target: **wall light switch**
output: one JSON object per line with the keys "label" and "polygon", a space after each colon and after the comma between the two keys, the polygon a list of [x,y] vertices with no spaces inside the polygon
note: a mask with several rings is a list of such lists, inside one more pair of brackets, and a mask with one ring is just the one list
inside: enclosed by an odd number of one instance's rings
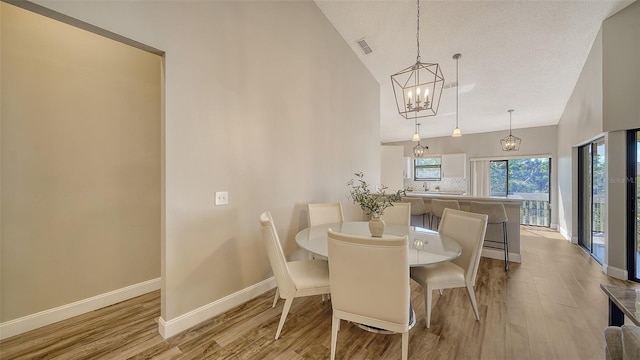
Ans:
{"label": "wall light switch", "polygon": [[227,205],[228,203],[228,192],[224,191],[225,192],[215,192],[215,205]]}

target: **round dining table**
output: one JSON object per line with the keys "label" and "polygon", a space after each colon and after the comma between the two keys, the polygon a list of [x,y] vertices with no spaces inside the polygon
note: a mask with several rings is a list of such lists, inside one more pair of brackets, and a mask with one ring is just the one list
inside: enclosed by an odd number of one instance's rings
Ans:
{"label": "round dining table", "polygon": [[[460,244],[453,239],[430,229],[412,226],[391,224],[385,224],[383,237],[394,236],[408,236],[409,260],[409,266],[414,267],[449,261],[460,256],[462,249]],[[317,255],[328,257],[328,229],[345,234],[371,237],[373,242],[376,238],[371,236],[367,222],[340,222],[313,226],[302,230],[296,234],[295,238],[298,245],[304,249]]]}

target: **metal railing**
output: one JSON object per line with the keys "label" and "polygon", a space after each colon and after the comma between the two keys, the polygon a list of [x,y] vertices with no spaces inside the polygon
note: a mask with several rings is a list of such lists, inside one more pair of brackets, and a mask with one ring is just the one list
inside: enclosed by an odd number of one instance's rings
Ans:
{"label": "metal railing", "polygon": [[541,226],[550,227],[550,218],[551,214],[549,201],[543,200],[523,200],[520,207],[520,225],[526,225]]}

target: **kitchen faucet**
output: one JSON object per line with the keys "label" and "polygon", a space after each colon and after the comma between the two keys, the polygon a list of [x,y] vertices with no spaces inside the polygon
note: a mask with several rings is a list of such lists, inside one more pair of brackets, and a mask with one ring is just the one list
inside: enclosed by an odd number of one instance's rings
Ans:
{"label": "kitchen faucet", "polygon": [[423,187],[425,191],[429,191],[428,187],[427,182],[423,182]]}

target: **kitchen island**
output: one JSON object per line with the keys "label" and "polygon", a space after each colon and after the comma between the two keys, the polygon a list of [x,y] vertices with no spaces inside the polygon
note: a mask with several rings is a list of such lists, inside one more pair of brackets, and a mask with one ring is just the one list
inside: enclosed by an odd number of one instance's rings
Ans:
{"label": "kitchen island", "polygon": [[[509,260],[512,262],[521,262],[520,247],[520,206],[523,200],[521,198],[509,197],[475,197],[464,195],[456,195],[443,193],[420,191],[407,191],[406,195],[412,197],[421,197],[428,209],[432,199],[455,200],[459,202],[461,211],[469,211],[471,201],[490,202],[499,202],[504,205],[508,219],[507,226],[507,230],[509,246]],[[488,224],[485,238],[493,240],[502,241],[502,226],[498,224]],[[504,259],[504,251],[485,247],[483,249],[482,256],[497,259]]]}

